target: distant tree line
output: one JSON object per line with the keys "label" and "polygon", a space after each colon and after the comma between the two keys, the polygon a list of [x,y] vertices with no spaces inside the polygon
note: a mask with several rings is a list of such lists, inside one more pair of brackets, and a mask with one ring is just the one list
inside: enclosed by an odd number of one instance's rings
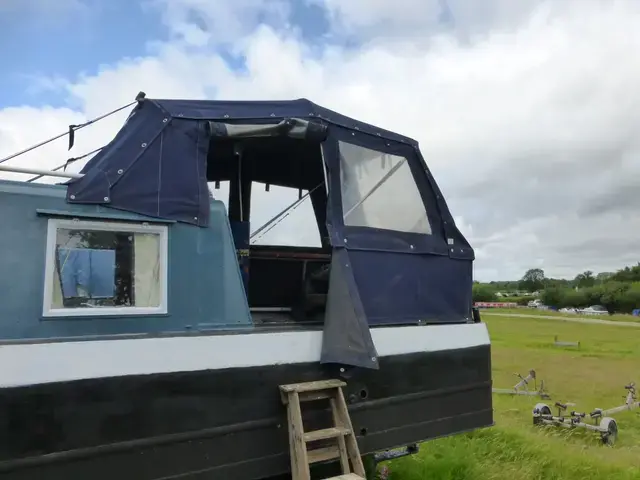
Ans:
{"label": "distant tree line", "polygon": [[640,263],[634,266],[624,268],[615,272],[606,272],[595,274],[589,270],[577,275],[574,279],[570,280],[547,278],[542,269],[537,268],[528,270],[519,281],[501,281],[485,283],[475,282],[473,286],[473,301],[514,301],[520,304],[525,304],[531,300],[531,296],[520,296],[513,298],[498,297],[497,292],[539,292],[539,297],[544,304],[557,308],[570,307],[585,307],[597,304],[602,305],[612,312],[629,312],[640,307]]}

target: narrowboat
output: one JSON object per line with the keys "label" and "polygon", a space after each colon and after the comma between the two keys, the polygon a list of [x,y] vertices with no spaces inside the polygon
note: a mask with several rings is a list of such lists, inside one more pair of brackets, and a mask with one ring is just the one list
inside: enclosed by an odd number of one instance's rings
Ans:
{"label": "narrowboat", "polygon": [[[360,451],[363,455],[493,425],[489,333],[472,304],[472,265],[475,252],[458,228],[415,140],[336,113],[304,99],[288,101],[149,100],[141,91],[119,133],[75,174],[61,169],[41,172],[15,162],[1,169],[61,177],[58,184],[0,179],[0,293],[0,478],[14,480],[212,479],[255,480],[286,474],[290,470],[286,410],[280,400],[279,385],[336,378],[348,383],[344,390]],[[299,190],[299,202],[311,202],[322,245],[313,248],[257,244],[251,240],[268,226],[251,224],[251,189],[284,186]],[[229,183],[229,195],[225,202],[210,195],[209,184]],[[323,414],[319,406],[304,420],[318,421]]]}

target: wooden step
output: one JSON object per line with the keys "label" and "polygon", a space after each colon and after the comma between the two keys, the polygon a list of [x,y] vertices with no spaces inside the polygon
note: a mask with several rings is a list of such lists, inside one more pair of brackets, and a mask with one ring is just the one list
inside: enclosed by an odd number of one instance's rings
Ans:
{"label": "wooden step", "polygon": [[[318,401],[316,400],[330,399],[335,397],[335,391],[331,390],[326,390],[322,391],[310,391],[302,392],[298,394],[299,400],[301,402]],[[287,405],[289,400],[288,393],[280,392],[283,404]]]}
{"label": "wooden step", "polygon": [[285,393],[294,392],[302,393],[307,392],[323,390],[335,388],[340,388],[346,386],[346,383],[340,380],[332,379],[330,380],[325,380],[310,382],[292,384],[284,385],[280,385],[280,390]]}
{"label": "wooden step", "polygon": [[351,430],[341,427],[333,427],[304,433],[303,437],[305,442],[307,443],[326,439],[337,438],[345,436],[351,433]]}
{"label": "wooden step", "polygon": [[324,480],[365,480],[364,478],[358,475],[353,473],[348,473],[350,474],[344,474],[326,479]]}
{"label": "wooden step", "polygon": [[330,446],[328,447],[312,449],[307,451],[308,461],[310,464],[323,462],[340,458],[340,449],[336,446]]}

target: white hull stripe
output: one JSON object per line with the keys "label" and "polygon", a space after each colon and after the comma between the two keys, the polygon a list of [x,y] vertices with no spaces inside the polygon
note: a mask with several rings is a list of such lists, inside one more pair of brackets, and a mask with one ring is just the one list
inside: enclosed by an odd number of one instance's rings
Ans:
{"label": "white hull stripe", "polygon": [[[16,386],[104,377],[264,366],[313,362],[320,362],[323,331],[300,331],[296,332],[262,333],[230,335],[209,335],[205,336],[42,343],[0,346],[0,387]],[[372,329],[372,336],[380,357],[413,353],[451,350],[490,344],[489,336],[485,323],[457,325],[394,327]]]}

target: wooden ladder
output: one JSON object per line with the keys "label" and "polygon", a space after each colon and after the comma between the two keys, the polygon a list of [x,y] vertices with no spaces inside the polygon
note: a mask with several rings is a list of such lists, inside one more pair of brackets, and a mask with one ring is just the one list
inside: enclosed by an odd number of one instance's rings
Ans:
{"label": "wooden ladder", "polygon": [[[320,381],[283,385],[279,386],[283,404],[287,406],[290,453],[292,480],[310,480],[310,464],[336,459],[340,459],[342,475],[325,480],[365,480],[365,471],[353,429],[342,388],[346,383],[339,380],[325,380]],[[315,431],[305,432],[302,420],[301,402],[318,400],[329,399],[333,420],[333,427]],[[308,450],[307,444],[313,442],[327,439],[336,439],[336,445]],[[350,465],[350,461],[353,468],[353,473]]]}

